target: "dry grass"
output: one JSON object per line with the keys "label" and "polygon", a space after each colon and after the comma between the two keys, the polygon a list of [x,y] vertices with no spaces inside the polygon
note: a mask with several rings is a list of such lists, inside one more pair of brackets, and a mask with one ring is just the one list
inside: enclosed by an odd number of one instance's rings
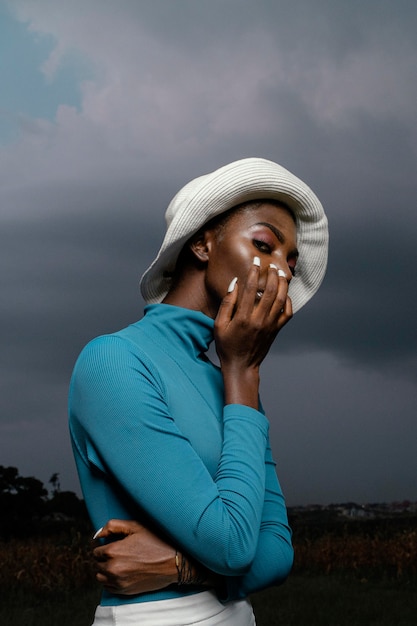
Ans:
{"label": "dry grass", "polygon": [[[414,521],[407,527],[399,529],[385,527],[377,528],[358,527],[359,531],[350,526],[336,532],[295,533],[295,564],[293,574],[283,587],[267,590],[253,597],[259,626],[306,626],[365,624],[379,626],[406,626],[414,624],[417,611],[417,596],[414,591],[417,575],[417,532]],[[89,538],[75,530],[49,536],[0,542],[0,586],[2,598],[0,605],[0,623],[9,626],[84,626],[91,624],[94,608],[98,598],[98,591],[91,565]]]}
{"label": "dry grass", "polygon": [[7,542],[0,543],[0,588],[4,590],[20,588],[38,593],[54,590],[58,592],[72,589],[90,587],[94,584],[94,577],[91,565],[89,542],[84,539],[79,533],[71,537],[63,536],[22,539],[13,539]]}
{"label": "dry grass", "polygon": [[[369,535],[361,533],[353,533],[348,529],[341,534],[327,532],[314,538],[295,536],[295,573],[309,572],[318,574],[349,573],[366,576],[371,573],[385,579],[415,579],[417,575],[417,531],[413,523],[410,527],[396,531],[378,530]],[[51,536],[23,539],[15,539],[5,542],[0,542],[0,590],[23,588],[37,593],[51,590],[66,592],[70,589],[81,589],[92,588],[95,584],[90,555],[90,540],[80,533],[74,531]]]}
{"label": "dry grass", "polygon": [[335,536],[329,533],[312,540],[299,540],[295,545],[295,571],[314,571],[326,574],[340,572],[375,573],[386,578],[417,577],[417,531],[412,528],[395,532],[392,536],[379,532],[371,536],[349,535]]}

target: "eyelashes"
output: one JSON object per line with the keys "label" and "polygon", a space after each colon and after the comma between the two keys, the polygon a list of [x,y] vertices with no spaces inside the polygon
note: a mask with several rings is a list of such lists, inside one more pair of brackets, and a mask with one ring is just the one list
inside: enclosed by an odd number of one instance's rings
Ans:
{"label": "eyelashes", "polygon": [[253,240],[253,242],[256,248],[260,251],[266,253],[270,253],[272,250],[271,246],[265,242],[261,240]]}

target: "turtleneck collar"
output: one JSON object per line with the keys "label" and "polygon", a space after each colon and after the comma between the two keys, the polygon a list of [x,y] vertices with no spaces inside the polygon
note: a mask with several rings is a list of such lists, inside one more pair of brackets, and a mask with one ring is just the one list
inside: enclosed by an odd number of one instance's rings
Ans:
{"label": "turtleneck collar", "polygon": [[183,345],[186,350],[191,350],[198,357],[202,352],[206,352],[213,339],[214,320],[201,312],[173,305],[160,303],[147,305],[144,311],[147,323],[151,323],[158,331],[161,337],[168,342],[172,340],[173,333],[177,339],[179,344]]}

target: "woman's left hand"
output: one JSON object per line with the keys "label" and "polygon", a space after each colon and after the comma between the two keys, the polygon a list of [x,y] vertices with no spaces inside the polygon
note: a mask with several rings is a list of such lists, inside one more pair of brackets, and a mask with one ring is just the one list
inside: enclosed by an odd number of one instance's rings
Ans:
{"label": "woman's left hand", "polygon": [[111,520],[95,535],[94,539],[104,538],[109,539],[110,543],[96,547],[93,552],[97,571],[96,578],[108,591],[119,594],[132,595],[159,590],[177,582],[178,574],[175,561],[175,549],[136,521],[116,520]]}

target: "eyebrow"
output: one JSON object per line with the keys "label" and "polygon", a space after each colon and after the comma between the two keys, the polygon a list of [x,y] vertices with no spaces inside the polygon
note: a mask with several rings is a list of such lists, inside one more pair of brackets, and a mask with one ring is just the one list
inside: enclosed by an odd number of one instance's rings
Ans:
{"label": "eyebrow", "polygon": [[[271,230],[276,237],[280,242],[280,243],[284,244],[286,240],[285,237],[282,232],[273,225],[267,222],[259,222],[255,225],[261,225],[266,227]],[[297,248],[295,248],[292,252],[291,254],[298,257],[299,253]]]}

